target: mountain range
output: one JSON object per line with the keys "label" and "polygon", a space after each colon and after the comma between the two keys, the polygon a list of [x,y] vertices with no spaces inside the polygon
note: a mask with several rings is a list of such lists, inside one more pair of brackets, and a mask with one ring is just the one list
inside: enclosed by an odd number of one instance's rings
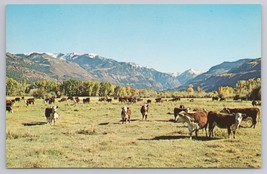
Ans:
{"label": "mountain range", "polygon": [[17,80],[25,79],[30,82],[43,79],[60,81],[70,79],[101,81],[112,82],[114,85],[129,86],[140,89],[151,88],[157,91],[168,90],[186,90],[189,84],[193,84],[194,87],[200,86],[206,91],[217,90],[218,86],[227,85],[232,86],[239,80],[245,80],[248,78],[260,77],[261,73],[261,59],[243,59],[233,62],[224,62],[218,65],[213,66],[205,73],[190,69],[180,74],[178,73],[166,73],[160,72],[152,68],[143,67],[131,62],[119,62],[113,59],[105,58],[95,54],[82,54],[70,53],[66,54],[60,53],[55,54],[49,53],[44,53],[32,52],[34,53],[22,54],[16,54],[6,53],[6,76],[11,77]]}

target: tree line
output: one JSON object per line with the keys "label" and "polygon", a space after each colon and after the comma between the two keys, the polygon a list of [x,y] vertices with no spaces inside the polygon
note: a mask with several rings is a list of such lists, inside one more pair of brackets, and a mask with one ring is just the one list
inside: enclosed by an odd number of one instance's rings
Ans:
{"label": "tree line", "polygon": [[123,96],[151,97],[185,97],[189,98],[200,97],[211,97],[218,96],[227,98],[231,98],[235,96],[244,96],[249,99],[260,100],[261,98],[261,78],[250,79],[238,81],[234,87],[224,86],[219,87],[217,91],[206,92],[200,87],[195,87],[190,84],[186,91],[155,91],[151,88],[143,89],[137,89],[130,86],[124,86],[114,85],[109,82],[85,81],[71,79],[60,82],[53,81],[47,80],[42,80],[31,83],[27,83],[26,80],[22,80],[19,82],[11,78],[6,77],[6,96],[20,96],[29,95],[33,96],[37,98],[43,98],[47,96],[54,96],[58,97],[65,96],[112,96],[116,97]]}

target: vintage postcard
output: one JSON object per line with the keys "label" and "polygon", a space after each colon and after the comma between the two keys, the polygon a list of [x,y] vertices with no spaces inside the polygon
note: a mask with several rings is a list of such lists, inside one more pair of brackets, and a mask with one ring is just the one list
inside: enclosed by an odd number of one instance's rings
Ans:
{"label": "vintage postcard", "polygon": [[13,168],[261,168],[262,160],[261,135],[261,6],[254,4],[198,4],[78,4],[49,4],[6,5],[6,168]]}

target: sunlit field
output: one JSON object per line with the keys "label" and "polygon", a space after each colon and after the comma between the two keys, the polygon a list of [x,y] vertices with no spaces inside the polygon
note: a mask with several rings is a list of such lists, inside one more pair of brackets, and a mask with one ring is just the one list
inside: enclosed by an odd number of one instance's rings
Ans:
{"label": "sunlit field", "polygon": [[[103,102],[99,102],[97,98],[91,98],[91,102],[88,104],[77,103],[76,105],[73,101],[61,102],[56,101],[55,105],[59,106],[58,112],[59,118],[54,125],[46,124],[46,119],[44,115],[45,108],[52,105],[46,104],[40,99],[33,105],[26,106],[24,101],[17,102],[13,107],[14,113],[6,113],[6,167],[9,168],[261,168],[261,122],[257,123],[256,128],[248,128],[251,124],[251,120],[243,120],[237,132],[236,139],[228,138],[226,129],[215,128],[215,138],[207,138],[204,131],[200,130],[198,138],[189,139],[188,130],[185,123],[177,123],[173,121],[173,112],[174,107],[179,107],[181,103],[186,107],[202,109],[204,108],[209,111],[218,111],[225,107],[252,107],[251,101],[238,102],[230,100],[221,102],[208,99],[195,99],[193,103],[184,98],[176,102],[171,102],[155,103],[155,99],[152,99],[147,122],[141,119],[140,107],[144,104],[146,100],[132,104],[120,103],[115,99],[111,103]],[[129,106],[132,111],[131,122],[126,124],[121,124],[120,118],[121,106]],[[12,99],[15,97],[7,97],[7,99]]]}

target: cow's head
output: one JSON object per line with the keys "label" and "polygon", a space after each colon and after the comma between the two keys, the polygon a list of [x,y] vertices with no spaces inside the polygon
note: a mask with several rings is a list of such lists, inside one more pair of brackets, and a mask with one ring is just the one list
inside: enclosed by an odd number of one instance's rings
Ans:
{"label": "cow's head", "polygon": [[243,114],[241,113],[237,113],[236,112],[235,117],[236,122],[241,123],[241,122],[243,118]]}
{"label": "cow's head", "polygon": [[52,106],[51,109],[52,107],[52,112],[56,112],[58,108],[58,106]]}
{"label": "cow's head", "polygon": [[122,115],[126,115],[127,114],[127,110],[130,108],[125,106],[123,107],[122,108],[122,112],[121,113]]}

